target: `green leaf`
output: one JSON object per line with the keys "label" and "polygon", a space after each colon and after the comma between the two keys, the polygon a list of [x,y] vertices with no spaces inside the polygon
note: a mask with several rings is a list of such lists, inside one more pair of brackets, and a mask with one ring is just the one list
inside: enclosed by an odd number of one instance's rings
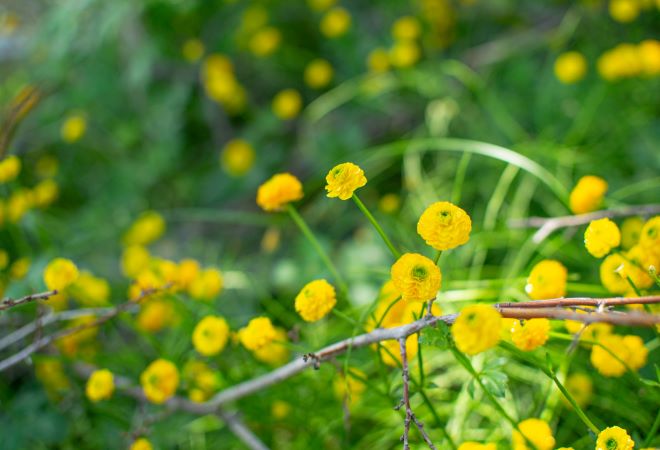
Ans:
{"label": "green leaf", "polygon": [[448,349],[453,345],[450,331],[448,326],[443,322],[438,322],[435,327],[429,327],[422,330],[420,334],[419,341],[420,344],[436,347],[442,349]]}

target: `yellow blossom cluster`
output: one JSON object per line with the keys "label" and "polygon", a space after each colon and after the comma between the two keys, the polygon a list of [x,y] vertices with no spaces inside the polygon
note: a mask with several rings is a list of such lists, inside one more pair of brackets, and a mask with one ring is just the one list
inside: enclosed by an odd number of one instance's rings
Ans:
{"label": "yellow blossom cluster", "polygon": [[275,95],[272,101],[272,110],[276,117],[282,120],[291,120],[298,116],[302,108],[303,102],[301,94],[296,90],[292,88],[288,88],[280,91]]}
{"label": "yellow blossom cluster", "polygon": [[526,438],[533,443],[537,450],[550,450],[554,449],[555,441],[551,428],[546,421],[534,418],[530,418],[522,421],[518,425],[520,432],[516,430],[513,431],[513,450],[531,450],[527,443]]}
{"label": "yellow blossom cluster", "polygon": [[511,330],[511,339],[515,346],[524,351],[530,351],[545,344],[545,342],[549,339],[550,327],[550,320],[543,318],[536,318],[538,319],[522,320],[514,320]]}
{"label": "yellow blossom cluster", "polygon": [[224,108],[227,113],[234,115],[242,113],[247,105],[247,93],[245,89],[238,80],[234,71],[234,67],[231,61],[226,55],[215,53],[206,57],[202,63],[201,72],[202,81],[206,92],[209,98],[218,103]]}
{"label": "yellow blossom cluster", "polygon": [[440,270],[434,262],[425,256],[415,253],[406,253],[399,258],[394,264],[391,269],[391,277],[395,287],[401,294],[403,300],[407,302],[421,302],[435,299],[441,285],[442,276]]}
{"label": "yellow blossom cluster", "polygon": [[646,364],[648,353],[648,349],[641,338],[635,335],[627,335],[623,336],[614,334],[607,334],[600,337],[597,344],[593,345],[590,359],[593,366],[603,375],[609,377],[620,377],[629,369],[635,371],[641,368]]}
{"label": "yellow blossom cluster", "polygon": [[306,322],[315,322],[326,316],[334,307],[336,303],[336,293],[334,287],[324,279],[315,280],[305,285],[298,294],[295,299],[295,310]]}
{"label": "yellow blossom cluster", "polygon": [[159,239],[165,231],[166,225],[162,216],[158,213],[154,211],[145,211],[131,225],[124,235],[123,240],[124,245],[129,246],[134,246],[138,245],[145,246]]}
{"label": "yellow blossom cluster", "polygon": [[584,241],[587,251],[593,256],[597,258],[601,258],[609,253],[614,248],[620,246],[621,236],[618,226],[608,218],[602,218],[590,222],[584,234]]}
{"label": "yellow blossom cluster", "polygon": [[463,308],[452,327],[451,332],[456,346],[460,351],[469,355],[474,355],[485,351],[496,346],[499,342],[501,337],[500,332],[502,325],[502,318],[499,312],[493,306],[482,304],[477,304]]}
{"label": "yellow blossom cluster", "polygon": [[308,63],[308,64],[305,68],[303,77],[306,85],[314,89],[320,89],[324,88],[330,84],[334,75],[334,70],[329,61],[321,58],[316,58]]}
{"label": "yellow blossom cluster", "polygon": [[346,34],[350,28],[352,20],[350,13],[344,7],[334,7],[327,11],[322,17],[319,25],[321,33],[326,37],[331,39],[338,38]]}
{"label": "yellow blossom cluster", "polygon": [[256,155],[254,149],[250,143],[243,139],[231,139],[224,147],[221,153],[220,160],[221,166],[225,172],[234,177],[241,177],[246,175],[252,168],[254,164]]}
{"label": "yellow blossom cluster", "polygon": [[256,351],[266,346],[274,341],[277,337],[277,331],[268,317],[257,317],[250,320],[247,326],[239,330],[238,335],[241,344],[247,349],[251,351]]}
{"label": "yellow blossom cluster", "polygon": [[150,441],[145,438],[137,438],[131,445],[129,449],[130,450],[151,450],[154,448],[153,447]]}
{"label": "yellow blossom cluster", "polygon": [[607,51],[600,56],[597,62],[598,71],[602,78],[608,81],[615,81],[621,79],[637,77],[657,77],[660,73],[660,41],[650,39],[640,42],[639,44],[623,43]]}
{"label": "yellow blossom cluster", "polygon": [[252,351],[252,353],[256,359],[268,365],[276,367],[288,362],[290,357],[289,340],[286,330],[279,327],[275,327],[275,334],[272,340],[266,344]]}
{"label": "yellow blossom cluster", "polygon": [[580,52],[574,51],[570,51],[560,54],[555,61],[554,70],[555,75],[559,81],[565,84],[573,84],[583,79],[587,71],[587,62],[585,57]]}
{"label": "yellow blossom cluster", "polygon": [[222,386],[222,381],[220,373],[212,368],[207,364],[201,361],[191,359],[184,364],[182,372],[182,378],[185,384],[188,388],[188,396],[192,402],[202,402],[207,400]]}
{"label": "yellow blossom cluster", "polygon": [[64,141],[68,143],[75,143],[83,137],[87,128],[87,122],[85,116],[80,113],[75,113],[68,116],[64,121],[61,127],[61,136]]}

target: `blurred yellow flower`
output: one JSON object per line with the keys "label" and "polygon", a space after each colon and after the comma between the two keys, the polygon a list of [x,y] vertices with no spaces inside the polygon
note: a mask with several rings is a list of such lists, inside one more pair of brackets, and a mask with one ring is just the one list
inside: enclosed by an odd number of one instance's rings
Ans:
{"label": "blurred yellow flower", "polygon": [[182,47],[182,55],[188,62],[192,63],[196,62],[202,58],[205,52],[205,48],[203,43],[200,39],[192,38],[185,41]]}
{"label": "blurred yellow flower", "polygon": [[592,347],[590,359],[592,364],[603,376],[610,377],[619,377],[625,374],[627,365],[631,370],[636,371],[645,365],[647,360],[648,350],[639,336],[630,335],[626,336],[622,336],[614,334],[609,334],[600,337],[599,344]]}
{"label": "blurred yellow flower", "polygon": [[276,28],[271,26],[268,26],[256,32],[249,41],[249,48],[252,53],[257,56],[262,57],[268,56],[275,52],[278,48],[282,39],[280,31]]}
{"label": "blurred yellow flower", "polygon": [[18,157],[14,155],[10,155],[2,160],[0,163],[0,184],[6,183],[15,179],[19,174],[21,170],[21,161]]}
{"label": "blurred yellow flower", "polygon": [[613,294],[624,294],[631,288],[627,280],[623,275],[622,270],[626,262],[620,254],[615,253],[606,257],[601,264],[599,271],[601,282],[608,291]]}
{"label": "blurred yellow flower", "polygon": [[564,297],[566,292],[567,272],[566,268],[559,262],[555,260],[542,260],[533,267],[527,280],[525,290],[531,299],[538,300]]}
{"label": "blurred yellow flower", "polygon": [[178,272],[177,277],[179,286],[187,290],[193,282],[199,277],[200,271],[200,264],[196,260],[192,259],[184,259],[179,262],[177,270]]}
{"label": "blurred yellow flower", "polygon": [[532,418],[523,421],[518,424],[518,427],[522,433],[522,434],[515,430],[513,432],[513,444],[514,450],[533,450],[527,446],[526,441],[523,435],[535,445],[537,450],[552,450],[555,444],[555,440],[552,434],[552,431],[549,426],[544,420]]}
{"label": "blurred yellow flower", "polygon": [[175,365],[170,361],[163,359],[157,359],[148,366],[142,373],[140,377],[140,381],[147,399],[151,402],[157,404],[162,404],[173,396],[177,389],[179,382],[179,372]]}
{"label": "blurred yellow flower", "polygon": [[638,47],[639,56],[643,74],[650,77],[660,75],[660,41],[648,39],[641,42]]}
{"label": "blurred yellow flower", "polygon": [[457,247],[466,243],[469,239],[472,226],[470,216],[461,208],[449,202],[444,201],[434,203],[427,208],[422,214],[417,225],[417,232],[425,241],[429,245],[437,250],[447,250]]}
{"label": "blurred yellow flower", "polygon": [[499,343],[502,318],[500,313],[493,306],[482,304],[478,304],[465,307],[461,310],[454,324],[452,325],[451,330],[456,346],[460,351],[469,355],[474,355],[485,351],[495,346]]}
{"label": "blurred yellow flower", "polygon": [[155,333],[172,324],[174,319],[174,310],[170,301],[158,298],[150,299],[142,304],[140,311],[137,317],[137,327],[142,330],[149,333]]}
{"label": "blurred yellow flower", "polygon": [[544,344],[549,339],[550,323],[548,319],[542,318],[534,319],[520,321],[522,320],[515,320],[511,329],[511,338],[515,346],[521,350],[526,351],[530,351]]}
{"label": "blurred yellow flower", "polygon": [[635,444],[631,437],[627,434],[626,430],[617,426],[606,428],[599,433],[596,442],[596,450],[632,450]]}
{"label": "blurred yellow flower", "polygon": [[138,245],[132,245],[124,249],[121,259],[121,269],[124,275],[130,278],[135,278],[148,267],[151,259],[149,252],[145,247]]}
{"label": "blurred yellow flower", "polygon": [[570,194],[569,201],[571,211],[575,214],[582,214],[594,211],[598,209],[602,203],[604,196],[607,191],[608,185],[606,181],[599,177],[589,175],[581,178],[573,189]]}
{"label": "blurred yellow flower", "polygon": [[49,178],[53,177],[57,174],[59,167],[59,163],[56,157],[49,155],[44,155],[39,158],[36,163],[35,168],[35,173],[41,178]]}
{"label": "blurred yellow flower", "polygon": [[412,66],[419,61],[421,54],[421,50],[418,44],[412,41],[396,41],[389,51],[389,61],[393,67],[402,68],[407,68]]}
{"label": "blurred yellow flower", "polygon": [[639,241],[639,244],[648,251],[656,254],[660,253],[660,216],[654,216],[645,223],[642,229]]}
{"label": "blurred yellow flower", "polygon": [[13,192],[6,205],[6,212],[9,220],[13,223],[18,223],[30,209],[32,205],[32,193],[26,189],[20,189]]}
{"label": "blurred yellow flower", "polygon": [[72,114],[66,118],[61,128],[61,135],[63,140],[68,143],[73,143],[77,141],[84,135],[86,130],[87,124],[86,120],[84,116],[80,114]]}
{"label": "blurred yellow flower", "polygon": [[217,296],[222,291],[223,285],[223,278],[221,272],[215,268],[207,268],[199,273],[196,279],[192,281],[188,288],[188,291],[191,297],[197,300],[211,300]]}
{"label": "blurred yellow flower", "polygon": [[392,214],[398,211],[401,205],[401,199],[399,195],[393,193],[389,193],[382,196],[379,200],[378,204],[378,208],[383,212],[388,214]]}
{"label": "blurred yellow flower", "polygon": [[389,55],[387,50],[382,48],[376,48],[369,53],[367,60],[367,65],[370,71],[376,73],[386,72],[390,66],[390,62]]}
{"label": "blurred yellow flower", "polygon": [[229,327],[225,319],[219,316],[206,316],[197,324],[193,332],[192,339],[193,344],[197,352],[205,356],[213,356],[221,352],[225,347],[227,343],[229,335]]}
{"label": "blurred yellow flower", "polygon": [[32,191],[32,202],[35,207],[46,207],[53,203],[57,198],[59,194],[59,188],[57,184],[53,179],[47,179],[42,181],[35,186]]}
{"label": "blurred yellow flower", "polygon": [[368,379],[367,375],[359,369],[352,367],[348,369],[348,377],[343,373],[338,374],[333,380],[333,392],[335,397],[342,402],[346,400],[349,406],[350,405],[357,403],[367,388],[363,380]]}
{"label": "blurred yellow flower", "polygon": [[638,0],[609,0],[609,11],[610,15],[616,22],[627,23],[634,21],[638,16],[640,12],[640,5]]}
{"label": "blurred yellow flower", "polygon": [[644,225],[644,221],[639,217],[629,217],[623,221],[620,228],[621,234],[621,247],[626,250],[631,248],[639,242],[640,237],[642,229]]}
{"label": "blurred yellow flower", "polygon": [[434,262],[425,256],[415,253],[406,253],[399,258],[391,267],[391,275],[393,283],[396,288],[401,294],[403,301],[422,302],[435,299],[436,296],[441,286],[442,276],[440,270]]}
{"label": "blurred yellow flower", "polygon": [[254,351],[258,350],[274,341],[277,337],[277,332],[269,318],[265,317],[258,317],[251,319],[247,326],[239,330],[239,339],[243,346],[249,350]]}
{"label": "blurred yellow flower", "polygon": [[348,162],[337,165],[330,170],[326,176],[326,184],[325,188],[328,192],[326,196],[332,198],[337,197],[342,200],[347,200],[351,198],[355,190],[366,185],[367,180],[362,169],[353,163]]}
{"label": "blurred yellow flower", "polygon": [[152,450],[153,448],[150,442],[150,441],[145,438],[139,438],[132,443],[129,449],[130,450]]}
{"label": "blurred yellow flower", "polygon": [[61,291],[65,289],[76,281],[79,275],[78,269],[72,261],[64,258],[57,258],[49,262],[44,271],[43,276],[46,287],[50,290],[56,290]]}
{"label": "blurred yellow flower", "polygon": [[584,241],[587,251],[593,256],[597,258],[601,258],[608,254],[612,249],[618,247],[621,241],[621,235],[618,226],[608,218],[602,218],[590,222],[584,234]]}
{"label": "blurred yellow flower", "polygon": [[307,2],[310,8],[316,11],[322,12],[325,11],[334,5],[337,1],[338,0],[307,0]]}
{"label": "blurred yellow flower", "polygon": [[302,107],[302,98],[299,92],[294,89],[284,89],[276,94],[272,102],[272,109],[274,114],[281,120],[289,120],[298,116]]}
{"label": "blurred yellow flower", "polygon": [[258,187],[257,198],[257,204],[264,210],[269,212],[281,210],[288,203],[299,200],[303,197],[302,185],[296,177],[288,173],[281,173],[275,175]]}
{"label": "blurred yellow flower", "polygon": [[275,400],[271,406],[271,413],[274,418],[280,420],[286,418],[290,413],[292,409],[291,405],[285,401],[279,400]]}
{"label": "blurred yellow flower", "polygon": [[587,62],[584,56],[580,53],[576,51],[570,51],[560,54],[555,61],[554,68],[554,72],[559,81],[565,84],[573,84],[583,79],[587,71]]}
{"label": "blurred yellow flower", "polygon": [[323,16],[320,23],[320,30],[323,35],[329,38],[336,38],[345,34],[349,29],[351,25],[351,15],[347,10],[341,7],[334,7]]}
{"label": "blurred yellow flower", "polygon": [[256,359],[271,366],[279,366],[289,361],[290,353],[288,346],[288,337],[286,331],[279,327],[275,327],[275,336],[271,342],[253,351],[252,352]]}
{"label": "blurred yellow flower", "polygon": [[109,301],[110,293],[110,287],[108,281],[102,278],[97,277],[88,272],[82,271],[71,288],[72,293],[75,298],[81,305],[91,307],[107,305]]}
{"label": "blurred yellow flower", "polygon": [[25,277],[29,271],[31,264],[30,259],[26,257],[22,257],[14,261],[9,270],[11,278],[16,280],[21,279]]}
{"label": "blurred yellow flower", "polygon": [[142,213],[130,227],[124,235],[123,240],[124,245],[128,246],[143,245],[147,245],[161,237],[165,231],[166,224],[162,216],[158,213],[154,211],[147,211]]}
{"label": "blurred yellow flower", "polygon": [[458,450],[497,450],[496,445],[492,443],[484,444],[479,443],[470,441],[471,442],[465,442],[461,444],[458,448]]}
{"label": "blurred yellow flower", "polygon": [[325,59],[318,58],[311,61],[306,67],[304,73],[304,82],[310,87],[314,89],[320,89],[325,87],[333,80],[334,71],[331,64]]}
{"label": "blurred yellow flower", "polygon": [[634,245],[628,252],[624,253],[624,257],[625,261],[621,270],[622,277],[629,277],[637,289],[645,289],[650,288],[653,284],[653,280],[649,274],[650,267],[660,267],[660,254],[655,254],[647,250],[643,247],[639,245]]}
{"label": "blurred yellow flower", "polygon": [[324,279],[315,280],[305,285],[298,294],[295,299],[295,310],[306,322],[315,322],[326,316],[334,307],[336,303],[336,293],[334,287]]}
{"label": "blurred yellow flower", "polygon": [[236,177],[241,177],[248,173],[254,165],[255,157],[255,152],[250,143],[242,139],[231,139],[225,146],[222,151],[220,160],[223,169],[230,175]]}
{"label": "blurred yellow flower", "polygon": [[422,28],[418,18],[411,16],[404,16],[397,19],[392,26],[391,33],[395,40],[415,40],[420,36]]}
{"label": "blurred yellow flower", "polygon": [[[565,387],[578,405],[582,408],[586,407],[590,401],[593,394],[593,383],[591,379],[587,374],[581,373],[575,373],[570,375],[569,375],[565,382]],[[568,401],[562,395],[562,400],[567,407],[572,407]]]}
{"label": "blurred yellow flower", "polygon": [[112,373],[106,369],[102,369],[100,370],[95,370],[90,376],[86,385],[86,395],[89,400],[93,402],[97,402],[101,400],[105,400],[111,398],[114,390],[114,378]]}

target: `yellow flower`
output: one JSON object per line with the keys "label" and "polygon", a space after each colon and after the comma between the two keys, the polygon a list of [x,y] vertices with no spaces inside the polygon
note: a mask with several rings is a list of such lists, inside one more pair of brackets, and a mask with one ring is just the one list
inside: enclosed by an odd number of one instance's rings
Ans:
{"label": "yellow flower", "polygon": [[581,178],[571,192],[569,199],[570,210],[575,214],[582,214],[594,211],[598,209],[608,188],[607,182],[603,179],[599,177],[589,175]]}
{"label": "yellow flower", "polygon": [[21,162],[19,158],[15,155],[11,155],[3,159],[0,163],[0,184],[6,183],[15,179],[19,175],[21,168]]}
{"label": "yellow flower", "polygon": [[442,201],[434,203],[427,208],[423,213],[420,218],[417,225],[417,232],[426,242],[429,245],[437,250],[446,250],[454,248],[464,244],[469,241],[471,229],[471,220],[469,215],[461,208],[449,202]]}
{"label": "yellow flower", "polygon": [[648,353],[648,349],[644,345],[643,341],[637,336],[621,336],[613,334],[603,336],[599,338],[599,345],[593,346],[590,358],[592,364],[603,376],[610,377],[619,377],[625,374],[627,365],[632,370],[637,370],[645,365]]}
{"label": "yellow flower", "polygon": [[88,399],[94,402],[111,398],[114,390],[114,380],[113,375],[108,369],[103,369],[99,370],[95,370],[88,379],[86,386],[86,395]]}
{"label": "yellow flower", "polygon": [[64,141],[69,143],[73,143],[77,141],[85,134],[86,128],[86,119],[80,114],[73,114],[66,118],[61,128],[61,135]]}
{"label": "yellow flower", "polygon": [[44,155],[37,160],[35,168],[35,173],[41,178],[50,178],[54,177],[57,173],[59,164],[57,158],[51,155]]}
{"label": "yellow flower", "polygon": [[396,20],[392,26],[391,33],[395,40],[413,40],[418,38],[421,33],[421,25],[418,19],[412,16],[403,16]]}
{"label": "yellow flower", "polygon": [[284,89],[276,94],[272,102],[272,109],[275,116],[282,120],[289,120],[298,116],[302,107],[302,98],[299,92],[294,89]]}
{"label": "yellow flower", "polygon": [[42,181],[36,185],[32,191],[33,197],[32,202],[35,207],[46,207],[53,203],[57,198],[59,194],[59,189],[57,184],[53,179],[48,179]]}
{"label": "yellow flower", "polygon": [[275,175],[261,185],[260,186],[257,193],[257,204],[264,210],[269,212],[281,210],[288,202],[300,200],[303,196],[302,184],[296,177],[288,173],[283,173]]}
{"label": "yellow flower", "polygon": [[649,274],[650,267],[658,267],[660,262],[660,258],[655,254],[645,251],[647,250],[639,245],[634,245],[629,251],[625,253],[625,261],[621,273],[622,277],[629,277],[637,288],[642,289],[650,288],[653,284],[653,280]]}
{"label": "yellow flower", "polygon": [[593,256],[597,258],[601,258],[608,254],[612,249],[618,247],[621,241],[621,234],[616,224],[608,218],[603,218],[591,221],[586,230],[584,236],[584,241],[587,251]]}
{"label": "yellow flower", "polygon": [[609,81],[616,80],[622,78],[633,77],[639,75],[643,68],[643,61],[640,57],[639,48],[635,45],[627,43],[623,43],[603,53],[599,58],[597,64],[598,71],[603,78]]}
{"label": "yellow flower", "polygon": [[513,432],[513,438],[514,450],[531,450],[527,445],[523,435],[528,439],[536,446],[537,450],[552,450],[555,444],[555,440],[552,434],[552,431],[547,423],[540,419],[531,418],[520,422],[518,426],[522,434],[515,430]]}
{"label": "yellow flower", "polygon": [[304,82],[310,87],[314,89],[320,89],[325,87],[332,81],[334,73],[332,66],[327,60],[317,58],[309,63],[306,67],[304,73]]}
{"label": "yellow flower", "polygon": [[179,372],[175,365],[170,361],[163,359],[157,359],[148,366],[141,374],[140,381],[147,399],[153,403],[158,404],[164,403],[174,395],[177,389],[179,382]]}
{"label": "yellow flower", "polygon": [[243,346],[249,350],[254,351],[258,350],[274,341],[277,337],[277,332],[269,318],[265,317],[258,317],[250,320],[247,326],[243,328],[239,331],[239,339]]}
{"label": "yellow flower", "polygon": [[328,9],[334,5],[337,1],[338,0],[307,0],[307,2],[310,8],[316,11],[322,12]]}
{"label": "yellow flower", "polygon": [[275,337],[271,342],[258,349],[253,351],[255,358],[271,366],[279,366],[288,362],[290,355],[289,348],[287,347],[288,339],[286,331],[283,328],[275,327]]}
{"label": "yellow flower", "polygon": [[641,61],[642,69],[643,73],[647,76],[657,76],[660,72],[660,41],[648,39],[640,43],[638,47],[639,56]]}
{"label": "yellow flower", "polygon": [[566,292],[567,270],[561,263],[555,260],[542,260],[533,267],[527,280],[525,290],[531,299],[538,300],[564,297]]}
{"label": "yellow flower", "polygon": [[541,318],[522,321],[518,320],[514,321],[511,331],[511,338],[515,346],[524,351],[530,351],[544,344],[549,339],[550,325],[549,319]]}
{"label": "yellow flower", "polygon": [[223,317],[217,316],[206,316],[197,324],[193,332],[192,339],[195,349],[201,354],[205,356],[212,356],[221,352],[225,347],[227,343],[229,335],[229,326]]}
{"label": "yellow flower", "polygon": [[7,251],[3,249],[0,249],[0,270],[4,270],[8,265],[9,261],[9,255]]}
{"label": "yellow flower", "polygon": [[[396,367],[401,364],[402,358],[401,360],[400,345],[398,340],[388,340],[380,342],[379,352],[382,359],[383,363],[391,367]],[[414,358],[419,348],[418,337],[416,334],[407,337],[405,345],[407,357],[409,359]]]}
{"label": "yellow flower", "polygon": [[[566,379],[565,386],[568,391],[579,406],[583,409],[590,402],[593,392],[593,383],[591,379],[588,375],[581,373],[573,373]],[[568,401],[562,396],[563,401],[566,406],[572,407]]]}
{"label": "yellow flower", "polygon": [[173,307],[169,301],[157,298],[148,301],[143,304],[137,317],[137,327],[145,332],[154,333],[159,331],[173,322],[174,316],[174,312]]}
{"label": "yellow flower", "polygon": [[289,415],[292,409],[291,405],[289,403],[279,400],[275,400],[271,406],[271,413],[274,418],[279,420],[283,419]]}
{"label": "yellow flower", "polygon": [[638,0],[610,0],[609,5],[609,11],[610,15],[616,22],[627,23],[634,21],[639,15],[639,4]]}
{"label": "yellow flower", "polygon": [[484,444],[483,444],[476,442],[471,441],[469,442],[465,442],[461,444],[458,448],[458,450],[496,450],[496,445],[492,443]]}
{"label": "yellow flower", "polygon": [[25,189],[19,189],[12,194],[8,201],[6,206],[8,219],[13,223],[18,223],[29,210],[32,205],[32,196],[31,192]]}
{"label": "yellow flower", "polygon": [[182,55],[188,62],[192,63],[196,62],[201,59],[204,54],[205,48],[203,43],[201,40],[194,38],[185,41],[182,47]]}
{"label": "yellow flower", "polygon": [[48,289],[61,291],[65,289],[76,281],[79,275],[76,265],[70,260],[63,258],[56,258],[50,262],[46,267],[43,275],[44,281]]}
{"label": "yellow flower", "polygon": [[121,271],[128,277],[135,278],[149,266],[151,257],[148,250],[141,246],[130,246],[125,248],[122,254],[121,263]]}
{"label": "yellow flower", "polygon": [[626,278],[623,274],[622,270],[625,266],[626,262],[621,255],[615,253],[606,257],[601,264],[599,270],[601,282],[608,291],[614,294],[622,294],[628,291],[630,286]]}
{"label": "yellow flower", "polygon": [[369,53],[367,60],[367,65],[370,72],[379,73],[385,72],[389,69],[390,63],[389,56],[387,50],[380,48],[376,48]]}
{"label": "yellow flower", "polygon": [[378,206],[381,211],[388,214],[392,214],[399,210],[401,203],[401,198],[397,194],[389,193],[382,196],[378,202]]}
{"label": "yellow flower", "polygon": [[335,7],[327,12],[321,19],[320,26],[321,33],[328,38],[336,38],[341,36],[347,32],[351,24],[351,17],[348,11],[341,7]]}
{"label": "yellow flower", "polygon": [[421,57],[421,51],[419,45],[412,41],[396,41],[389,51],[389,60],[393,67],[404,68],[413,66]]}
{"label": "yellow flower", "polygon": [[198,277],[200,272],[200,265],[196,260],[192,259],[184,259],[179,262],[178,268],[178,274],[177,276],[179,285],[186,290]]}
{"label": "yellow flower", "polygon": [[[427,306],[425,303],[410,303],[403,301],[400,297],[400,293],[394,285],[393,280],[388,280],[382,287],[378,298],[378,302],[373,314],[373,318],[368,319],[365,329],[371,332],[380,321],[379,327],[386,328],[391,328],[410,323],[420,318],[424,313],[423,309]],[[432,314],[437,316],[442,315],[442,309],[434,303],[432,305]]]}
{"label": "yellow flower", "polygon": [[145,438],[139,438],[132,443],[129,449],[130,450],[152,450],[153,448],[150,442]]}
{"label": "yellow flower", "polygon": [[596,444],[596,450],[632,450],[635,444],[631,437],[627,434],[626,430],[617,426],[609,427],[601,431],[598,436]]}
{"label": "yellow flower", "polygon": [[262,57],[270,55],[276,51],[280,44],[282,38],[280,32],[276,27],[268,26],[256,32],[249,41],[249,49],[255,56]]}
{"label": "yellow flower", "polygon": [[18,259],[11,265],[10,270],[10,277],[13,279],[20,279],[24,278],[27,274],[30,268],[31,262],[28,258],[24,257]]}
{"label": "yellow flower", "polygon": [[215,268],[207,268],[198,274],[197,278],[191,282],[188,288],[188,291],[192,298],[199,300],[211,300],[217,296],[221,292],[223,285],[223,280],[221,272]]}
{"label": "yellow flower", "polygon": [[426,301],[435,299],[437,293],[441,286],[442,276],[440,270],[433,261],[422,255],[415,253],[406,253],[399,258],[393,265],[391,269],[391,275],[393,283],[396,288],[401,294],[403,301]]}
{"label": "yellow flower", "polygon": [[123,238],[123,242],[125,246],[142,245],[147,245],[161,237],[165,230],[165,222],[161,215],[154,211],[147,211],[142,213],[125,234]]}
{"label": "yellow flower", "polygon": [[328,314],[332,310],[336,303],[336,295],[334,287],[325,280],[321,279],[312,281],[304,286],[295,299],[295,309],[304,320],[308,322],[314,322],[319,320]]}
{"label": "yellow flower", "polygon": [[451,331],[457,348],[461,351],[469,355],[474,355],[485,351],[497,345],[500,340],[500,335],[502,318],[500,313],[493,306],[482,304],[478,304],[463,308],[452,327]]}
{"label": "yellow flower", "polygon": [[77,301],[82,305],[90,307],[106,305],[108,302],[110,294],[110,287],[108,281],[102,278],[97,277],[88,272],[81,272],[72,287],[73,294]]}
{"label": "yellow flower", "polygon": [[48,391],[49,395],[58,394],[69,389],[70,385],[69,381],[62,365],[61,361],[50,357],[40,358],[35,361],[35,374],[38,380],[45,386]]}
{"label": "yellow flower", "polygon": [[642,230],[644,225],[644,221],[639,217],[631,217],[626,219],[622,222],[620,230],[621,232],[621,245],[623,249],[630,249],[639,242]]}
{"label": "yellow flower", "polygon": [[333,379],[333,391],[336,398],[343,402],[345,399],[349,405],[357,403],[366,389],[367,386],[364,384],[363,380],[368,379],[366,374],[362,371],[356,368],[349,368],[347,377],[343,373]]}
{"label": "yellow flower", "polygon": [[584,56],[580,53],[576,51],[570,51],[561,54],[556,60],[554,66],[554,72],[559,81],[565,84],[572,84],[577,82],[584,78],[587,70],[587,62]]}
{"label": "yellow flower", "polygon": [[660,253],[660,216],[654,216],[645,223],[642,229],[639,241],[639,244],[648,251],[655,253]]}
{"label": "yellow flower", "polygon": [[236,177],[241,177],[248,173],[254,164],[255,158],[255,152],[252,146],[246,141],[242,139],[233,139],[226,144],[222,151],[220,160],[223,168],[229,175]]}
{"label": "yellow flower", "polygon": [[336,197],[342,200],[349,200],[353,195],[354,191],[366,184],[367,180],[362,169],[353,163],[348,162],[337,165],[329,171],[326,177],[326,184],[325,188],[328,192],[327,196],[331,198]]}

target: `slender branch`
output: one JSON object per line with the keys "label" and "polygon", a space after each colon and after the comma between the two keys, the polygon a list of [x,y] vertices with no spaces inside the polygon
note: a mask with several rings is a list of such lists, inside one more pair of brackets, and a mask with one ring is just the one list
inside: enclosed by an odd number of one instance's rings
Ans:
{"label": "slender branch", "polygon": [[636,312],[623,313],[615,312],[594,312],[581,314],[561,309],[547,308],[504,308],[500,310],[503,317],[508,318],[524,319],[545,318],[559,320],[570,320],[579,321],[585,323],[595,323],[599,322],[608,323],[615,325],[651,327],[660,323],[660,315]]}
{"label": "slender branch", "polygon": [[220,411],[217,414],[226,424],[233,434],[245,444],[250,450],[268,450],[268,448],[245,424],[241,419],[239,413],[231,413]]}
{"label": "slender branch", "polygon": [[514,302],[498,303],[494,305],[497,309],[508,308],[535,308],[558,307],[585,306],[613,306],[637,304],[649,304],[660,303],[660,294],[654,296],[632,297],[610,298],[591,298],[583,297],[563,298],[542,300],[538,300],[523,302]]}
{"label": "slender branch", "polygon": [[630,216],[637,215],[651,215],[660,214],[660,204],[648,204],[644,205],[638,205],[594,212],[585,214],[547,218],[537,217],[532,217],[525,219],[514,219],[509,221],[508,225],[513,228],[539,228],[533,236],[533,241],[537,243],[541,242],[557,229],[579,226],[601,218],[609,218]]}
{"label": "slender branch", "polygon": [[58,290],[52,290],[50,291],[28,295],[18,299],[8,298],[3,299],[0,303],[0,311],[6,310],[16,306],[38,300],[46,300],[58,293]]}

